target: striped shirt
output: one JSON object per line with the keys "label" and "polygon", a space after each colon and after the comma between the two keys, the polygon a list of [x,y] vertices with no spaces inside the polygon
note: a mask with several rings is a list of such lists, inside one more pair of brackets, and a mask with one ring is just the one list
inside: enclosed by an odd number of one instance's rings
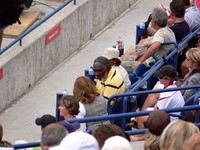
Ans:
{"label": "striped shirt", "polygon": [[108,74],[108,75],[105,81],[102,81],[98,80],[97,83],[96,87],[97,87],[99,94],[103,96],[106,100],[110,99],[108,98],[115,94],[120,94],[125,92],[125,87],[124,82],[120,74],[112,67]]}

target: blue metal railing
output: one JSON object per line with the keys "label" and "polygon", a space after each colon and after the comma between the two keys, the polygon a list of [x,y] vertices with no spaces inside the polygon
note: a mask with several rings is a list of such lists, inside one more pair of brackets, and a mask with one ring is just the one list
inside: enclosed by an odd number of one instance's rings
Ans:
{"label": "blue metal railing", "polygon": [[[144,111],[142,112],[134,112],[126,113],[116,114],[105,116],[91,117],[80,119],[66,120],[70,123],[77,122],[83,123],[84,122],[92,122],[97,121],[108,120],[122,118],[128,118],[141,116],[145,116],[152,112],[153,111]],[[195,105],[191,106],[188,106],[176,108],[174,108],[162,109],[168,113],[178,112],[182,111],[199,110],[200,110],[200,105]],[[31,142],[33,143],[19,144],[15,144],[14,147],[15,149],[26,148],[35,147],[40,145],[40,143],[38,142]],[[134,130],[124,131],[131,135],[136,134],[143,134],[148,130],[146,129],[136,129],[138,130]],[[198,125],[200,124],[195,124]]]}
{"label": "blue metal railing", "polygon": [[[15,44],[18,42],[20,42],[20,46],[22,46],[22,39],[31,32],[42,24],[58,12],[66,6],[73,1],[74,1],[74,5],[76,5],[76,0],[68,0],[65,2],[51,13],[49,14],[40,21],[39,22],[32,26],[18,37],[9,44],[6,46],[1,50],[0,51],[0,55],[2,54],[10,48]],[[3,25],[0,29],[3,29],[7,27],[3,27]]]}

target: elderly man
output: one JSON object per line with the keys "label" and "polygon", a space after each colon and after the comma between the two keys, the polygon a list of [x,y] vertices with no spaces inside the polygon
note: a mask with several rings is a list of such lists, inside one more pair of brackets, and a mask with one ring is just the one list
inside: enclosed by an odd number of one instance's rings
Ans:
{"label": "elderly man", "polygon": [[129,76],[130,79],[132,84],[136,82],[146,71],[150,69],[151,65],[153,65],[155,61],[152,56],[153,54],[159,59],[163,58],[162,57],[167,55],[170,50],[173,46],[174,45],[162,45],[164,42],[169,41],[176,41],[175,35],[174,35],[173,31],[166,26],[168,21],[168,17],[165,11],[161,8],[154,8],[154,9],[151,16],[151,27],[156,30],[153,36],[146,39],[140,41],[139,45],[144,46],[144,44],[147,48],[146,50],[135,53],[134,54],[135,50],[134,49],[130,49],[126,52],[125,56],[127,56],[131,54],[132,52],[132,59],[136,61],[133,63],[132,64],[132,69],[135,69]]}
{"label": "elderly man", "polygon": [[120,74],[110,66],[109,60],[105,57],[101,56],[96,58],[93,65],[93,69],[96,77],[98,79],[97,84],[96,86],[100,95],[104,96],[104,98],[108,100],[112,95],[117,94],[123,93],[125,91],[125,87],[124,82]]}

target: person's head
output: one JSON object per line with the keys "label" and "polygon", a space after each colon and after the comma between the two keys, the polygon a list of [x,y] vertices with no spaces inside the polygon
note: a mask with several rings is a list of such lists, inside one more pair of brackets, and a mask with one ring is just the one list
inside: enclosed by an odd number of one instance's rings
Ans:
{"label": "person's head", "polygon": [[1,124],[0,125],[0,141],[2,141],[3,135],[3,128]]}
{"label": "person's head", "polygon": [[193,69],[199,69],[200,67],[200,48],[198,47],[196,48],[191,48],[187,50],[186,55],[187,67]]}
{"label": "person's head", "polygon": [[194,124],[180,120],[175,120],[177,121],[173,121],[166,127],[161,135],[160,140],[160,150],[181,150],[183,147],[183,145],[186,141],[190,137],[194,134],[197,133],[199,133],[199,129]]}
{"label": "person's head", "polygon": [[154,9],[151,16],[151,23],[152,27],[156,28],[155,27],[156,25],[160,28],[165,27],[167,25],[168,19],[167,13],[161,8],[154,8]]}
{"label": "person's head", "polygon": [[114,136],[109,138],[105,141],[105,142],[101,150],[132,150],[132,148],[129,141],[125,138],[120,136]]}
{"label": "person's head", "polygon": [[164,129],[170,122],[170,117],[165,111],[161,110],[156,110],[152,112],[151,112],[148,117],[147,122],[148,131],[145,135],[145,142],[144,146],[146,150],[150,149],[153,150],[159,150],[159,144],[160,136]]}
{"label": "person's head", "polygon": [[89,77],[85,76],[82,76],[78,77],[75,81],[74,86],[73,93],[76,98],[76,99],[85,104],[89,104],[93,102],[95,99],[95,98],[98,94],[97,89],[94,83]]}
{"label": "person's head", "polygon": [[109,72],[111,68],[109,61],[106,57],[101,56],[97,57],[94,61],[93,68],[96,78],[99,80],[105,81]]}
{"label": "person's head", "polygon": [[110,47],[108,49],[107,47],[104,51],[104,52],[102,56],[106,57],[109,61],[111,66],[118,66],[122,63],[121,62],[119,58],[119,50],[115,49],[117,48]]}
{"label": "person's head", "polygon": [[183,0],[172,0],[172,2],[170,4],[170,9],[172,13],[172,15],[176,17],[177,18],[183,18],[185,13],[185,9],[184,5]]}
{"label": "person's head", "polygon": [[68,116],[73,116],[78,115],[79,111],[79,103],[77,99],[74,97],[76,96],[69,95],[62,97],[60,100],[60,104],[59,108],[60,116],[64,117],[64,119],[71,119],[73,118],[68,118]]}
{"label": "person's head", "polygon": [[49,114],[46,114],[41,117],[36,118],[35,121],[36,125],[41,126],[42,131],[47,125],[48,125],[52,123],[55,123],[56,122],[56,118],[53,116]]}
{"label": "person's head", "polygon": [[174,80],[177,76],[177,72],[175,68],[173,66],[169,65],[166,65],[162,67],[161,68],[153,74],[155,75],[153,76],[158,77],[158,80],[159,78],[161,84],[165,85],[173,82]]}
{"label": "person's head", "polygon": [[99,144],[99,147],[102,148],[102,145],[103,147],[105,141],[109,138],[113,136],[117,136],[116,135],[123,137],[126,137],[122,129],[119,127],[115,125],[109,124],[104,124],[106,125],[102,125],[98,127],[98,128],[94,130],[92,134],[93,134],[93,135],[97,140]]}
{"label": "person's head", "polygon": [[55,123],[53,123],[44,128],[44,130],[41,136],[41,143],[40,141],[42,149],[43,150],[48,150],[49,147],[53,147],[54,146],[59,145],[62,140],[68,133],[66,129],[62,125]]}
{"label": "person's head", "polygon": [[69,134],[61,141],[60,145],[49,149],[52,150],[63,150],[67,149],[76,150],[99,150],[99,147],[97,142],[95,138],[91,135],[87,133],[83,132],[74,132]]}
{"label": "person's head", "polygon": [[191,6],[190,0],[182,0],[184,4],[185,8],[187,8]]}
{"label": "person's head", "polygon": [[200,150],[200,133],[196,133],[192,135],[183,145],[183,150]]}

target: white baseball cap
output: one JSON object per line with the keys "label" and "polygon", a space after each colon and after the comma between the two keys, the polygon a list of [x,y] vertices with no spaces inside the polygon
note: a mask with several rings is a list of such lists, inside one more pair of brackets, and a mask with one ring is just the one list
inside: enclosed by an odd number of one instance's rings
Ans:
{"label": "white baseball cap", "polygon": [[109,61],[110,60],[114,58],[119,58],[119,50],[115,49],[117,48],[110,47],[108,48],[106,48],[102,56],[106,57]]}

